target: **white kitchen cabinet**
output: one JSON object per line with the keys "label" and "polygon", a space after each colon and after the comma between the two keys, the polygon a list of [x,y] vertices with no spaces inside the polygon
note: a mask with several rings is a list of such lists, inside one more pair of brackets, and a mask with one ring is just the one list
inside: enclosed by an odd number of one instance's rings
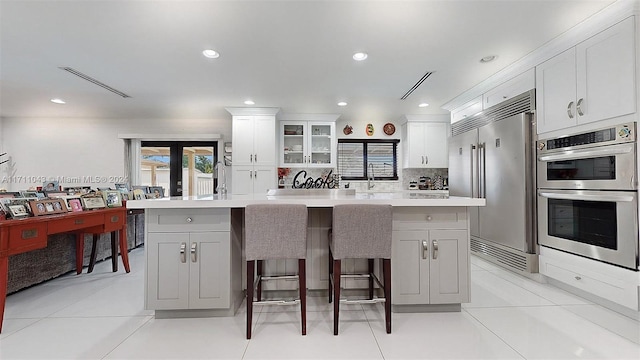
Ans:
{"label": "white kitchen cabinet", "polygon": [[439,122],[412,122],[410,121],[402,126],[405,141],[403,146],[404,168],[448,168],[448,148],[449,126],[447,123]]}
{"label": "white kitchen cabinet", "polygon": [[483,104],[482,95],[454,109],[451,113],[451,117],[450,122],[453,123],[464,119],[468,117],[471,117],[477,114],[483,110]]}
{"label": "white kitchen cabinet", "polygon": [[299,168],[328,167],[336,167],[336,147],[335,122],[303,121],[290,121],[280,121],[280,166],[285,167]]}
{"label": "white kitchen cabinet", "polygon": [[536,67],[537,131],[541,133],[630,114],[636,112],[634,19],[631,17],[580,43],[576,46],[544,62]]}
{"label": "white kitchen cabinet", "polygon": [[276,151],[276,120],[275,115],[277,111],[268,108],[264,111],[268,115],[260,115],[260,109],[232,109],[226,109],[233,114],[232,127],[233,150],[232,159],[232,176],[231,193],[235,195],[246,195],[254,193],[266,193],[266,190],[278,187],[276,169],[277,164]]}
{"label": "white kitchen cabinet", "polygon": [[230,229],[230,209],[148,209],[146,213],[146,269],[145,308],[153,310],[222,309],[230,309],[237,302],[239,295],[233,288],[239,288],[240,281],[239,275],[232,271],[232,256],[240,257],[237,251],[232,251]]}
{"label": "white kitchen cabinet", "polygon": [[393,231],[392,256],[392,296],[394,304],[444,304],[469,302],[469,283],[467,261],[469,256],[467,234],[467,230],[408,230],[408,231]]}
{"label": "white kitchen cabinet", "polygon": [[235,195],[266,194],[268,190],[276,188],[277,179],[276,168],[273,166],[234,165],[232,167],[232,177],[233,181],[232,188],[232,193]]}
{"label": "white kitchen cabinet", "polygon": [[487,109],[500,103],[508,100],[518,95],[535,88],[535,68],[531,68],[531,69],[515,77],[510,79],[490,90],[483,95],[483,109]]}
{"label": "white kitchen cabinet", "polygon": [[394,227],[392,243],[392,298],[395,305],[455,304],[469,301],[470,284],[468,263],[469,259],[468,220],[466,209],[460,208],[442,208],[402,209],[394,209]]}

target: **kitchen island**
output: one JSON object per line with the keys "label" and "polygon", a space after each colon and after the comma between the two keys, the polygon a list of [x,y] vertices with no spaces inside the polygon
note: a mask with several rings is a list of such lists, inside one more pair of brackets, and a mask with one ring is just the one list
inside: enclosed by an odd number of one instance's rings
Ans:
{"label": "kitchen island", "polygon": [[[341,190],[292,190],[276,192],[272,195],[185,197],[127,201],[127,208],[145,210],[145,252],[146,260],[145,283],[145,308],[156,311],[156,317],[207,316],[232,316],[244,298],[243,223],[244,209],[248,204],[267,203],[289,203],[305,204],[309,209],[307,245],[307,286],[313,295],[314,290],[325,291],[328,287],[328,231],[331,226],[332,207],[338,204],[389,204],[393,206],[392,273],[392,307],[395,312],[460,311],[461,303],[469,301],[469,207],[485,205],[485,200],[416,192],[358,193]],[[296,260],[269,261],[265,265],[265,275],[295,272],[298,264]],[[296,281],[265,283],[265,292],[295,290]],[[367,287],[367,280],[349,279],[343,285],[354,292]],[[366,261],[344,261],[345,271],[366,269]]]}

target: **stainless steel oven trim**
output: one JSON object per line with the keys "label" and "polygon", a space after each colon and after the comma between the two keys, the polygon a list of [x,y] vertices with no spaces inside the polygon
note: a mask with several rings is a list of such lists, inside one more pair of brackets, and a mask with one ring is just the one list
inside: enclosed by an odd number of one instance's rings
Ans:
{"label": "stainless steel oven trim", "polygon": [[538,157],[538,160],[542,162],[547,162],[567,160],[571,160],[594,157],[633,153],[635,149],[635,144],[630,144],[625,144],[606,146],[584,149],[561,151],[557,153],[549,153]]}
{"label": "stainless steel oven trim", "polygon": [[[545,246],[595,259],[634,270],[639,270],[638,256],[639,252],[638,245],[638,197],[636,192],[626,191],[606,191],[566,190],[538,189],[538,196],[538,239],[539,245]],[[595,201],[614,201],[617,205],[617,216],[618,239],[623,240],[618,242],[618,250],[612,250],[548,235],[548,199],[561,199]]]}
{"label": "stainless steel oven trim", "polygon": [[[584,150],[565,150],[538,156],[537,178],[538,188],[569,189],[618,190],[633,190],[637,189],[636,167],[636,144],[627,143],[623,144],[595,147]],[[616,174],[615,179],[607,180],[547,180],[547,163],[553,161],[571,160],[585,158],[597,157],[600,156],[616,156]]]}

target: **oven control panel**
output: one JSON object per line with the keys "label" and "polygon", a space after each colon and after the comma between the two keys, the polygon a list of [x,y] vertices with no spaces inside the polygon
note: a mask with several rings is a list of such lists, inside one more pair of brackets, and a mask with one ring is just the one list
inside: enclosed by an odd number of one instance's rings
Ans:
{"label": "oven control panel", "polygon": [[635,141],[635,123],[629,123],[588,132],[562,136],[555,138],[542,140],[538,141],[538,151],[549,151],[558,149],[578,147],[587,147],[596,145],[599,146],[620,143],[631,142]]}

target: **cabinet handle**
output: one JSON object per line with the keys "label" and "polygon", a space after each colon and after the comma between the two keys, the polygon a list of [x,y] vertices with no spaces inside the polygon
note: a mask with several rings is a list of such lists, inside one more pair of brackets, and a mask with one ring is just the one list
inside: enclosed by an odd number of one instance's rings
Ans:
{"label": "cabinet handle", "polygon": [[421,156],[422,160],[421,161],[422,164],[424,164],[424,156]]}
{"label": "cabinet handle", "polygon": [[437,240],[433,240],[432,242],[433,250],[433,258],[434,260],[437,259],[438,253],[438,244]]}
{"label": "cabinet handle", "polygon": [[425,157],[425,165],[428,164],[428,156],[427,155],[423,156]]}
{"label": "cabinet handle", "polygon": [[423,240],[422,243],[422,257],[423,259],[427,259],[428,257],[428,242],[427,240]]}
{"label": "cabinet handle", "polygon": [[250,162],[253,162],[253,154],[250,154]]}
{"label": "cabinet handle", "polygon": [[186,220],[187,223],[191,223],[193,220],[191,217],[187,217]]}
{"label": "cabinet handle", "polygon": [[191,244],[191,250],[190,248],[191,256],[191,261],[193,262],[197,262],[197,242],[196,244],[195,242]]}
{"label": "cabinet handle", "polygon": [[182,263],[186,263],[186,243],[182,242],[180,246],[180,253],[181,261]]}
{"label": "cabinet handle", "polygon": [[432,220],[432,216],[428,215],[426,218],[427,221],[431,221]]}
{"label": "cabinet handle", "polygon": [[573,113],[572,112],[572,108],[574,103],[572,100],[568,105],[567,109],[567,113],[570,119],[573,119],[574,117]]}
{"label": "cabinet handle", "polygon": [[577,280],[581,280],[581,277],[579,276],[575,276],[576,281]]}
{"label": "cabinet handle", "polygon": [[255,154],[254,157],[254,161],[257,162],[257,154]]}
{"label": "cabinet handle", "polygon": [[582,98],[577,101],[576,108],[577,113],[579,116],[583,116],[584,114],[581,108],[582,105],[584,101],[584,99]]}

